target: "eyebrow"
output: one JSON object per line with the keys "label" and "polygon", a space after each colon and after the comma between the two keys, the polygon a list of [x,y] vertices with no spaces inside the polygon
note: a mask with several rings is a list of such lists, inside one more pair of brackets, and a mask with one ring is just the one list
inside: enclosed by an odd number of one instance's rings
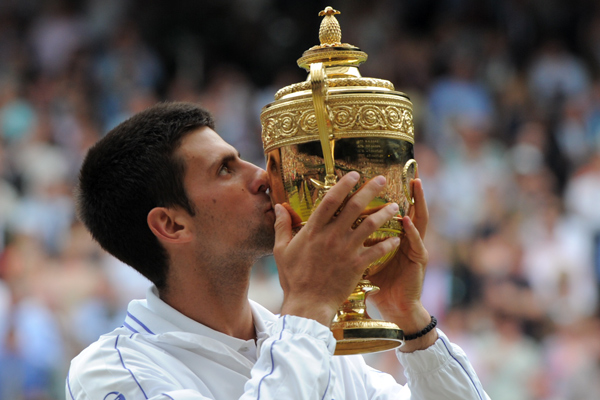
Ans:
{"label": "eyebrow", "polygon": [[237,158],[241,158],[241,156],[239,152],[236,153],[230,153],[213,162],[210,166],[209,169],[210,170],[216,169],[218,166],[229,163],[236,160]]}

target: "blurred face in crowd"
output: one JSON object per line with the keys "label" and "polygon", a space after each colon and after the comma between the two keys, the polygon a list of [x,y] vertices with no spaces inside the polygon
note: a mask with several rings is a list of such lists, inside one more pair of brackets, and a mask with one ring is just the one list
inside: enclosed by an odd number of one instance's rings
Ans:
{"label": "blurred face in crowd", "polygon": [[269,188],[266,172],[258,167],[241,159],[237,150],[227,143],[214,131],[206,126],[186,134],[176,154],[182,158],[186,166],[184,181],[184,186],[190,201],[197,211],[193,218],[194,239],[197,252],[197,257],[205,261],[207,257],[213,257],[212,266],[223,262],[227,265],[256,259],[271,252],[274,244],[274,226],[275,216],[267,190]]}

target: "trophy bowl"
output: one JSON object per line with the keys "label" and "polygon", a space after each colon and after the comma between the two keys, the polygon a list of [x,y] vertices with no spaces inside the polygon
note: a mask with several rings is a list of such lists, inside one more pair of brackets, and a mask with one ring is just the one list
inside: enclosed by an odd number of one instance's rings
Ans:
{"label": "trophy bowl", "polygon": [[[403,235],[402,219],[413,202],[410,183],[417,173],[417,164],[414,158],[414,127],[412,115],[412,104],[404,93],[397,92],[389,81],[361,76],[357,67],[368,58],[366,54],[354,46],[341,43],[341,31],[334,15],[340,13],[328,7],[318,15],[324,16],[320,30],[321,45],[312,47],[298,60],[298,64],[309,72],[307,80],[280,89],[275,96],[275,101],[263,107],[261,114],[262,134],[273,203],[287,203],[294,217],[293,228],[296,232],[301,229],[326,193],[342,176],[351,171],[358,171],[361,177],[353,191],[357,191],[368,180],[378,175],[386,176],[386,186],[371,202],[355,223],[356,227],[373,212],[390,202],[396,202],[399,206],[398,214],[384,224],[365,241],[366,247],[390,237]],[[380,271],[395,254],[397,249],[365,267],[363,277],[347,300],[340,307],[330,327],[337,341],[335,355],[368,353],[391,349],[400,346],[404,337],[401,328],[390,322],[371,319],[366,310],[366,296],[378,290],[367,278]]]}

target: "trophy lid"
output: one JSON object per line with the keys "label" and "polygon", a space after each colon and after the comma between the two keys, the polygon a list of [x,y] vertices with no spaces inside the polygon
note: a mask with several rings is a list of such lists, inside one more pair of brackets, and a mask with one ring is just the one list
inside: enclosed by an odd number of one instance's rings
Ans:
{"label": "trophy lid", "polygon": [[[276,92],[274,101],[264,106],[261,112],[261,119],[263,146],[266,153],[279,148],[319,140],[326,148],[326,142],[350,138],[359,138],[370,137],[398,139],[414,144],[414,127],[412,113],[412,104],[406,94],[395,90],[393,84],[387,80],[361,76],[358,66],[367,60],[367,54],[351,44],[343,43],[340,26],[335,16],[340,13],[331,7],[327,7],[318,14],[323,17],[319,31],[320,45],[314,46],[305,51],[297,61],[299,66],[307,70],[309,74],[306,80],[283,87]],[[329,154],[324,149],[322,154]]]}
{"label": "trophy lid", "polygon": [[328,6],[318,14],[324,17],[320,25],[319,34],[320,44],[312,47],[303,53],[303,55],[297,62],[300,67],[310,71],[310,64],[317,62],[322,62],[326,67],[335,65],[344,66],[358,66],[367,60],[367,54],[357,47],[347,43],[341,43],[341,29],[335,15],[342,13]]}
{"label": "trophy lid", "polygon": [[[394,91],[394,85],[389,81],[382,79],[362,77],[357,67],[368,59],[367,54],[354,45],[340,42],[342,35],[340,25],[335,16],[342,13],[328,6],[318,14],[324,17],[320,24],[319,35],[320,45],[314,46],[305,51],[297,61],[298,66],[310,72],[310,64],[321,63],[326,68],[327,84],[329,88],[340,87],[368,87]],[[295,93],[310,90],[310,81],[305,81],[284,87],[275,94],[275,100],[279,100],[285,96]]]}

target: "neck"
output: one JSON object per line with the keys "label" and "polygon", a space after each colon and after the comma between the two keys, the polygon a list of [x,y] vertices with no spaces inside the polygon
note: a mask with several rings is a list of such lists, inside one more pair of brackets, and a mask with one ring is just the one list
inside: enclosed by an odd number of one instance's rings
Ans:
{"label": "neck", "polygon": [[[250,305],[247,294],[250,276],[251,265],[241,269],[241,267],[228,269],[229,276],[224,279],[215,278],[212,274],[185,273],[179,278],[170,275],[168,288],[160,293],[161,299],[186,316],[210,328],[228,335],[245,340],[256,339],[254,324]],[[210,272],[209,268],[199,267],[192,270]],[[231,270],[241,271],[232,276]],[[240,273],[243,269],[247,270],[246,274]]]}

